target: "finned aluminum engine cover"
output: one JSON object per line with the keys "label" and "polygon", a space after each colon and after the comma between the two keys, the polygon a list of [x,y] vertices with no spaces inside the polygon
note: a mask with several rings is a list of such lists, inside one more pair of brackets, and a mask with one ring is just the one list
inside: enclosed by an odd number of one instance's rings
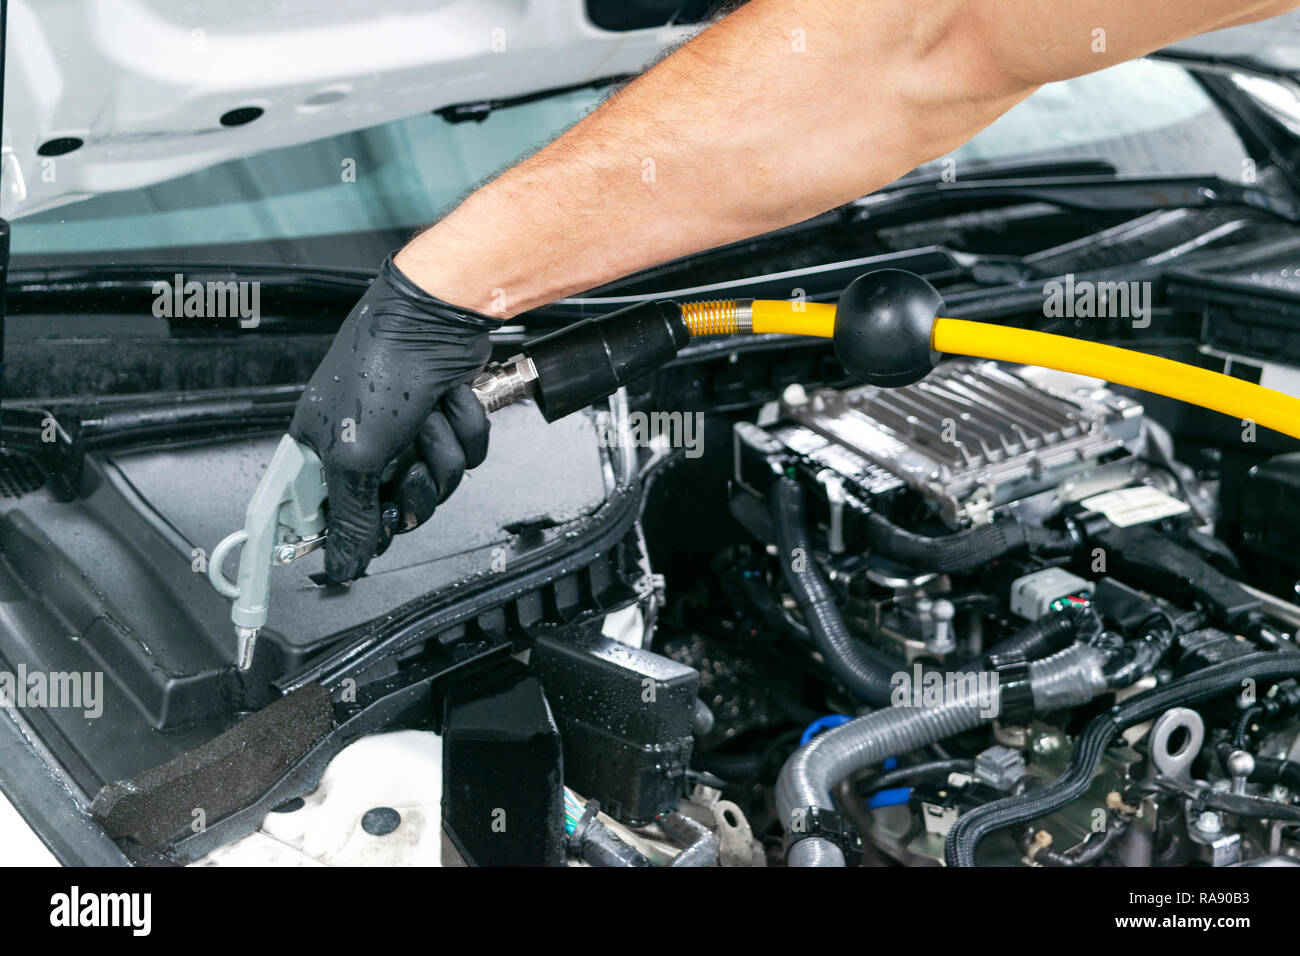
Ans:
{"label": "finned aluminum engine cover", "polygon": [[990,361],[945,361],[920,382],[896,389],[868,385],[842,390],[818,390],[798,404],[782,403],[785,423],[772,431],[788,448],[838,473],[868,496],[909,485],[936,505],[945,521],[954,527],[985,522],[994,507],[1055,486],[1070,475],[1090,467],[1140,437],[1143,408],[1134,401],[1110,391],[1096,380],[1042,369],[1006,367]]}

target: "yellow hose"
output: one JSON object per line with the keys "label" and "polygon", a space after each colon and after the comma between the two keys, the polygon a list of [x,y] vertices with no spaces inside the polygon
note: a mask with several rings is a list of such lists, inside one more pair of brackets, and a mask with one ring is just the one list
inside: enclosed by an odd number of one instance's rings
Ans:
{"label": "yellow hose", "polygon": [[[1052,334],[985,323],[939,317],[934,322],[931,341],[934,351],[1044,367],[1087,376],[1180,400],[1300,438],[1300,399],[1216,372],[1135,351]],[[783,333],[829,338],[833,335],[836,308],[834,304],[797,302],[786,300],[752,300],[752,332],[757,333]],[[734,300],[682,304],[683,317],[692,335],[733,334],[739,331],[740,303]]]}
{"label": "yellow hose", "polygon": [[785,300],[753,300],[753,332],[757,334],[764,333],[798,334],[829,338],[833,335],[836,308],[835,304],[798,302]]}
{"label": "yellow hose", "polygon": [[1250,421],[1300,439],[1300,400],[1282,393],[1216,372],[1135,351],[1046,333],[950,318],[936,318],[932,333],[932,346],[936,351],[1039,366],[1099,378],[1109,382],[1165,396]]}

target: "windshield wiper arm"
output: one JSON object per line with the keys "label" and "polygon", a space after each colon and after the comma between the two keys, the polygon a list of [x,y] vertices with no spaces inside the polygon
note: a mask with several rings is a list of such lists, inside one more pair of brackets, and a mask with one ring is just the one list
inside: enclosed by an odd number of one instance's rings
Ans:
{"label": "windshield wiper arm", "polygon": [[1022,202],[1040,202],[1075,210],[1093,212],[1145,212],[1158,209],[1236,207],[1255,209],[1288,222],[1300,222],[1300,205],[1287,197],[1254,186],[1231,182],[1216,176],[1117,176],[1101,175],[934,182],[900,186],[868,196],[853,204],[853,218],[858,222],[869,220],[875,225],[883,220],[913,219],[929,213],[939,214],[966,208]]}

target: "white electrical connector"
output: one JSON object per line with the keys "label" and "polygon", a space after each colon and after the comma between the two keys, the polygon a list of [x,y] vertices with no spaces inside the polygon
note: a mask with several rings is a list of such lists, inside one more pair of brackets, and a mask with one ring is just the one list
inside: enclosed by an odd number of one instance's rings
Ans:
{"label": "white electrical connector", "polygon": [[1051,612],[1055,602],[1072,595],[1085,596],[1092,592],[1091,582],[1061,568],[1048,568],[1022,576],[1013,581],[1010,590],[1010,606],[1013,613],[1028,620],[1036,620]]}

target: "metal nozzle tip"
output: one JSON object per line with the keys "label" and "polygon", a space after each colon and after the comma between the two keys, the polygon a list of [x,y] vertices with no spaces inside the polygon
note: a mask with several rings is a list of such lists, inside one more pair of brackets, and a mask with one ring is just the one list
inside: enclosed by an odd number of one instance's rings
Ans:
{"label": "metal nozzle tip", "polygon": [[255,627],[245,627],[236,625],[235,632],[237,643],[237,665],[239,670],[244,671],[248,670],[252,664],[256,642],[260,629]]}

